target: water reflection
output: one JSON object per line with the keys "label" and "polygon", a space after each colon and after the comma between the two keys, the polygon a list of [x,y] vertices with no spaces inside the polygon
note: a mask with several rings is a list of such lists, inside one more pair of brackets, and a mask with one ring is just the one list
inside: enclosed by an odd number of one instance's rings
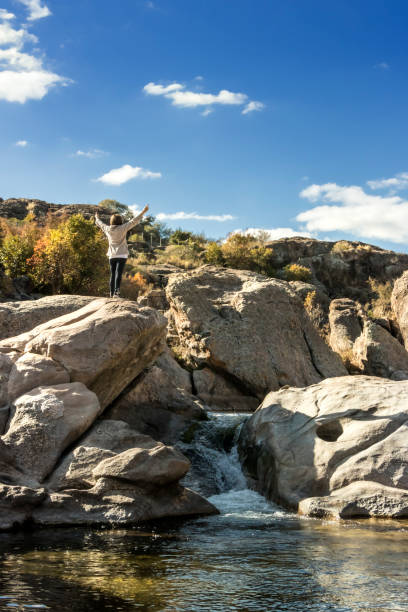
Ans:
{"label": "water reflection", "polygon": [[373,610],[379,611],[408,610],[406,595],[408,591],[408,530],[394,523],[390,525],[363,523],[342,524],[305,520],[292,516],[274,515],[274,509],[268,516],[248,517],[227,516],[222,530],[222,516],[190,521],[163,531],[152,533],[131,531],[44,530],[29,534],[2,534],[0,538],[2,595],[9,598],[0,600],[0,609],[11,609],[10,603],[22,606],[44,605],[53,610],[156,610],[196,612],[200,611],[251,610],[334,610],[338,611]]}
{"label": "water reflection", "polygon": [[185,521],[168,521],[149,528],[125,530],[50,529],[0,535],[0,610],[9,610],[40,606],[55,610],[126,612],[130,610],[177,612],[264,612],[272,610],[296,612],[313,611],[359,612],[370,610],[375,612],[408,611],[408,522],[359,521],[340,523],[301,518],[290,514],[245,487],[235,450],[231,446],[234,436],[232,421],[239,427],[239,415],[213,415],[213,421],[205,425],[190,451],[195,462],[192,477],[212,495],[210,500],[219,508],[221,515]]}

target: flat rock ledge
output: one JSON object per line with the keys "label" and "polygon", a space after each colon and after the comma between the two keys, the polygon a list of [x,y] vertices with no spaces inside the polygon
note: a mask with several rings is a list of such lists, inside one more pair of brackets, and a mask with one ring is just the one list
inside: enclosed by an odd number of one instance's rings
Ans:
{"label": "flat rock ledge", "polygon": [[408,381],[391,381],[376,377],[358,375],[328,379],[306,388],[288,388],[268,394],[259,408],[244,425],[239,442],[239,452],[244,468],[254,487],[271,499],[302,514],[317,517],[351,518],[355,517],[408,518]]}

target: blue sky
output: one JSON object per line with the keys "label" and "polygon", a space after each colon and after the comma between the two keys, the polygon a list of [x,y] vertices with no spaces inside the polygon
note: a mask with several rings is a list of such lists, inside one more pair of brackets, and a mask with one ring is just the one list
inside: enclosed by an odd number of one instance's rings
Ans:
{"label": "blue sky", "polygon": [[107,196],[137,207],[149,202],[152,212],[170,224],[220,237],[235,229],[263,228],[271,231],[271,237],[298,232],[329,239],[357,239],[402,251],[408,250],[407,69],[407,3],[399,0],[339,0],[332,2],[313,0],[119,0],[115,3],[101,0],[0,0],[0,197],[34,197],[58,203],[96,203]]}

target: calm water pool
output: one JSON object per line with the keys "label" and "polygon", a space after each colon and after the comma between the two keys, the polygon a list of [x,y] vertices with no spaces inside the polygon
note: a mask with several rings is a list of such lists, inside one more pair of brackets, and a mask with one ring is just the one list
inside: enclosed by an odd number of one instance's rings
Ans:
{"label": "calm water pool", "polygon": [[26,532],[0,534],[0,610],[40,609],[85,611],[92,610],[134,610],[195,612],[242,611],[304,611],[308,610],[365,611],[408,611],[408,523],[361,521],[342,523],[303,519],[285,512],[246,488],[238,471],[234,453],[221,449],[225,457],[213,457],[218,465],[223,465],[220,490],[210,498],[221,511],[220,516],[198,519],[147,528],[126,530],[48,529]]}

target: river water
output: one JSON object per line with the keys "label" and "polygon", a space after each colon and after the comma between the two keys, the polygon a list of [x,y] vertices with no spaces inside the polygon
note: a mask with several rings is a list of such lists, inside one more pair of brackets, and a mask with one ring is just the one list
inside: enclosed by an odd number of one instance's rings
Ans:
{"label": "river water", "polygon": [[408,611],[408,522],[351,521],[342,522],[302,519],[281,509],[247,488],[237,458],[235,443],[242,415],[212,414],[209,422],[203,424],[190,445],[182,445],[182,449],[191,459],[193,466],[185,484],[205,493],[221,512],[219,516],[162,523],[154,526],[124,530],[52,529],[0,534],[0,609],[9,610],[43,609],[84,611],[115,610],[178,611],[182,612],[269,611]]}

